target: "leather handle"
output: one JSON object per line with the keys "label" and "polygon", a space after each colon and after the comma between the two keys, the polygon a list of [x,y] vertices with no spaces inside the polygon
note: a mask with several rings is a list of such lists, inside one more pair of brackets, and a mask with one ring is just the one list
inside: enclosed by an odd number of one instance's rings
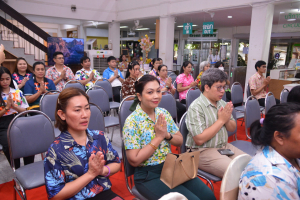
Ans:
{"label": "leather handle", "polygon": [[194,173],[193,177],[191,177],[187,174],[185,169],[184,168],[183,163],[182,165],[182,160],[180,160],[180,163],[182,167],[184,172],[188,178],[193,179],[196,177],[196,172],[195,167],[194,156],[191,157],[193,161]]}

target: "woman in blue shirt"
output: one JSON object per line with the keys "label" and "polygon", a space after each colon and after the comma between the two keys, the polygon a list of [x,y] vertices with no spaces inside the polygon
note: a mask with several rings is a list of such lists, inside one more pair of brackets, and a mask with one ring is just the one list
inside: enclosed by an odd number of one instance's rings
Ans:
{"label": "woman in blue shirt", "polygon": [[18,58],[17,58],[14,70],[14,73],[12,75],[14,81],[18,84],[18,88],[23,92],[24,92],[24,87],[26,83],[29,79],[32,79],[33,75],[28,66],[28,64],[26,60],[24,58],[20,57]]}
{"label": "woman in blue shirt", "polygon": [[89,130],[88,127],[91,113],[89,103],[89,98],[85,92],[77,88],[67,88],[62,91],[58,97],[55,114],[56,123],[55,125],[61,132],[60,136],[53,142],[49,148],[44,161],[45,184],[49,199],[90,199],[95,200],[106,199],[121,200],[121,198],[111,191],[111,183],[108,177],[118,172],[121,166],[118,154],[113,148],[108,138],[103,131],[95,130]]}
{"label": "woman in blue shirt", "polygon": [[33,79],[28,80],[25,85],[24,90],[24,95],[31,108],[35,108],[39,107],[39,104],[41,96],[48,91],[55,90],[56,90],[56,88],[52,80],[45,78],[45,64],[42,62],[35,62],[33,65],[33,73],[34,71]]}

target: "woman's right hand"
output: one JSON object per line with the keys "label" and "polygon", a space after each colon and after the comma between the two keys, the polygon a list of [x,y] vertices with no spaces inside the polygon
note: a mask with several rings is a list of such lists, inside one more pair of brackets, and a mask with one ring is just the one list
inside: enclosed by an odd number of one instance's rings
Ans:
{"label": "woman's right hand", "polygon": [[167,135],[167,126],[165,118],[166,117],[162,114],[160,114],[156,123],[154,127],[154,129],[156,137],[161,138],[163,141]]}
{"label": "woman's right hand", "polygon": [[40,84],[40,89],[41,93],[43,93],[47,92],[44,84],[44,82],[43,80]]}
{"label": "woman's right hand", "polygon": [[11,108],[13,104],[13,100],[11,96],[11,94],[9,94],[7,99],[7,103],[6,106],[9,110]]}
{"label": "woman's right hand", "polygon": [[24,86],[25,86],[26,82],[30,79],[26,77],[22,80],[21,85]]}
{"label": "woman's right hand", "polygon": [[98,176],[99,175],[103,175],[104,171],[104,168],[105,162],[103,153],[100,151],[99,150],[96,154],[92,154],[89,159],[89,168],[87,173],[88,173],[94,177]]}
{"label": "woman's right hand", "polygon": [[193,87],[197,85],[197,81],[195,81],[191,83],[190,86]]}

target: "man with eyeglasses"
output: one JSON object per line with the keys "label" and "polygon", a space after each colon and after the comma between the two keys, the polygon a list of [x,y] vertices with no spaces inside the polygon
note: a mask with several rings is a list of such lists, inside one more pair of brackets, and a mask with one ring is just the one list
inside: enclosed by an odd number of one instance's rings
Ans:
{"label": "man with eyeglasses", "polygon": [[[261,60],[259,61],[257,61],[255,65],[256,73],[250,77],[249,81],[249,85],[251,93],[258,101],[260,105],[264,107],[265,105],[265,98],[267,94],[267,92],[266,92],[270,81],[270,77],[269,75],[266,79],[264,75],[264,74],[266,71],[266,62]],[[276,100],[276,104],[279,104],[281,100],[275,99]]]}
{"label": "man with eyeglasses", "polygon": [[[222,178],[230,162],[237,156],[245,153],[239,149],[228,143],[228,135],[227,131],[233,132],[236,127],[236,122],[232,115],[233,106],[231,102],[226,103],[222,98],[225,92],[226,81],[228,77],[224,72],[216,68],[211,68],[204,72],[201,78],[201,89],[203,93],[190,105],[187,112],[186,121],[187,128],[189,132],[187,136],[186,146],[193,151],[200,151],[200,159],[197,167],[202,170]],[[229,156],[223,155],[217,150],[221,149],[229,149],[235,154]]]}
{"label": "man with eyeglasses", "polygon": [[71,69],[68,67],[64,65],[64,56],[62,52],[55,52],[53,55],[53,60],[55,63],[55,65],[54,66],[49,68],[46,72],[45,77],[50,79],[53,80],[54,83],[56,87],[56,90],[61,91],[62,91],[65,84],[70,80],[75,80],[75,77]]}

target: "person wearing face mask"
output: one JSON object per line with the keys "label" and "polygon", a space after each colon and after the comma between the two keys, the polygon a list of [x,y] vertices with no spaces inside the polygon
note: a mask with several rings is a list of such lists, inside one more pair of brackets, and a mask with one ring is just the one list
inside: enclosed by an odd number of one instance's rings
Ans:
{"label": "person wearing face mask", "polygon": [[[226,83],[225,89],[226,95],[226,100],[227,102],[231,101],[231,93],[230,86],[230,82],[227,78]],[[222,71],[224,72],[224,63],[219,61],[219,63],[218,61],[215,65],[215,68],[217,68]],[[226,72],[225,73],[228,77],[228,73]]]}

